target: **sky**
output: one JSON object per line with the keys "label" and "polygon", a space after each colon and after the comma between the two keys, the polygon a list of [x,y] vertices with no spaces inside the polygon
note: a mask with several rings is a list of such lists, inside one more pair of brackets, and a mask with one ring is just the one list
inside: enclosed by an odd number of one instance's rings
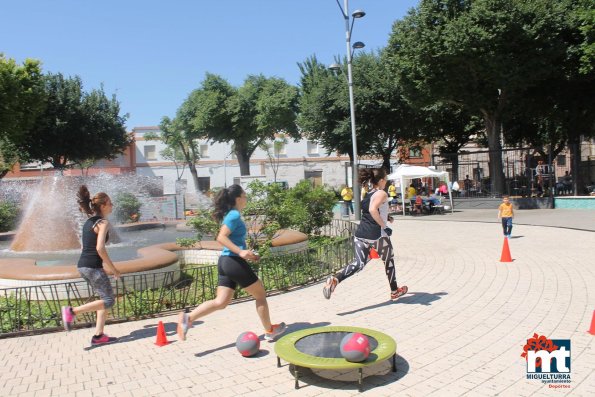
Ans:
{"label": "sky", "polygon": [[[314,55],[323,63],[333,63],[336,58],[346,55],[345,23],[336,0],[110,0],[94,1],[72,0],[0,0],[0,52],[20,63],[29,58],[41,60],[43,71],[81,77],[86,91],[103,86],[107,95],[116,94],[123,114],[128,113],[127,128],[158,125],[163,116],[175,117],[176,111],[192,90],[199,87],[207,72],[219,75],[236,87],[241,86],[248,75],[257,74],[279,77],[294,85],[299,84],[300,74],[297,64]],[[418,0],[350,0],[349,6],[350,13],[357,9],[365,10],[366,16],[355,21],[351,42],[363,41],[367,50],[377,50],[387,45],[393,22],[404,17],[408,10],[417,5]]]}

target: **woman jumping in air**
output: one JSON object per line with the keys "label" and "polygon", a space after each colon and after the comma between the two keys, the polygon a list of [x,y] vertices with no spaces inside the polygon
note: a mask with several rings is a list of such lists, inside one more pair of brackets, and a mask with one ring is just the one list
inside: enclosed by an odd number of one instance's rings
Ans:
{"label": "woman jumping in air", "polygon": [[284,332],[286,328],[285,323],[275,324],[271,323],[265,288],[246,260],[259,261],[259,256],[247,248],[246,243],[247,230],[240,213],[245,208],[247,201],[246,195],[241,186],[235,184],[227,188],[222,189],[215,198],[215,205],[214,216],[222,224],[216,240],[224,246],[218,261],[218,285],[215,299],[204,302],[189,313],[180,313],[177,329],[178,337],[185,341],[188,330],[196,319],[203,317],[215,311],[224,309],[232,300],[236,286],[238,285],[254,297],[256,305],[256,311],[265,330],[264,339],[273,340]]}
{"label": "woman jumping in air", "polygon": [[408,291],[407,286],[397,287],[393,247],[390,238],[392,231],[387,225],[389,219],[388,212],[388,197],[384,189],[387,182],[384,168],[366,168],[359,171],[360,184],[372,186],[361,201],[362,214],[361,221],[354,234],[355,260],[341,269],[334,275],[328,276],[323,290],[324,298],[329,299],[339,283],[363,269],[369,261],[369,255],[371,246],[377,251],[385,266],[385,270],[391,290],[390,300],[396,300]]}

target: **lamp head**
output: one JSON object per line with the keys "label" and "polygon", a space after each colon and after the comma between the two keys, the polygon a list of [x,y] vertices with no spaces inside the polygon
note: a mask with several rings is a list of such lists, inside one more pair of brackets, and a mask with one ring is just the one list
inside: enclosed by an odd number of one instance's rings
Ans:
{"label": "lamp head", "polygon": [[352,49],[361,49],[365,47],[365,44],[363,42],[359,41],[358,41],[354,43],[353,43],[352,47],[354,48]]}
{"label": "lamp head", "polygon": [[352,17],[355,18],[361,18],[365,16],[366,15],[365,11],[361,10],[362,9],[357,9],[352,13]]}
{"label": "lamp head", "polygon": [[341,69],[340,65],[336,63],[333,63],[328,66],[328,69],[335,71],[339,71]]}

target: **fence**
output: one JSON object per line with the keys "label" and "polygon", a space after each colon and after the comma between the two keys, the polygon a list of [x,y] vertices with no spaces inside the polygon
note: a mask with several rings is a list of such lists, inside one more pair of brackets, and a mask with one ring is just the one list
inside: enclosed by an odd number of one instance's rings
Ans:
{"label": "fence", "polygon": [[[135,274],[123,276],[115,285],[116,303],[112,309],[110,322],[116,322],[150,317],[192,307],[215,297],[217,285],[217,268],[214,264],[206,266],[188,267],[181,270],[148,274]],[[83,297],[93,295],[90,286],[85,282],[77,282],[49,285],[0,289],[0,337],[12,336],[43,331],[58,330],[62,328],[61,309],[63,305],[78,306],[92,300]],[[295,253],[263,257],[254,267],[267,291],[282,291],[316,282],[331,272],[337,270],[353,259],[353,250],[351,236],[355,225],[347,221],[333,220],[331,224],[323,228],[323,235],[337,237],[327,244]],[[95,320],[94,313],[85,313],[77,318],[76,327],[91,326]],[[235,294],[235,299],[247,298],[245,292],[238,289]],[[65,293],[67,299],[59,299]],[[153,288],[157,282],[161,287]]]}
{"label": "fence", "polygon": [[[551,189],[553,194],[567,194],[570,188],[568,183],[562,183],[565,172],[570,170],[570,162],[565,153],[551,159],[541,157],[535,154],[533,149],[527,148],[501,149],[503,171],[505,179],[505,186],[503,194],[526,197],[549,195]],[[451,180],[458,182],[460,188],[459,197],[487,197],[500,195],[491,187],[489,169],[489,150],[478,150],[454,154],[434,155],[436,168],[447,171]]]}

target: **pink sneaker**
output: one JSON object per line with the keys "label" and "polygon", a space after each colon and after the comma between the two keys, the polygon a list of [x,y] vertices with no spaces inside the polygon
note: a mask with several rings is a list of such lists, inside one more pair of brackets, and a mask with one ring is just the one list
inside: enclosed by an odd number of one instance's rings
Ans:
{"label": "pink sneaker", "polygon": [[68,306],[63,306],[61,310],[63,324],[66,331],[70,331],[71,329],[72,324],[74,320],[74,316],[72,312],[72,307]]}
{"label": "pink sneaker", "polygon": [[94,345],[99,345],[111,343],[115,342],[118,339],[114,337],[110,337],[106,334],[102,334],[102,335],[98,337],[94,336],[92,338],[91,344]]}
{"label": "pink sneaker", "polygon": [[286,324],[283,322],[281,323],[272,325],[272,327],[270,331],[266,331],[264,335],[264,339],[268,341],[274,341],[277,337],[281,335],[285,332],[287,328]]}

